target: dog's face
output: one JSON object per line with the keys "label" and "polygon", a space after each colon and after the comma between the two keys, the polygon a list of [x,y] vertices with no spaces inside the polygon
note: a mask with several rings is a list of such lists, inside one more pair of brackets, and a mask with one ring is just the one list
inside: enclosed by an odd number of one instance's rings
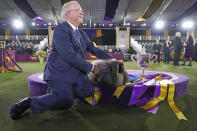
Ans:
{"label": "dog's face", "polygon": [[97,60],[92,62],[93,65],[97,65],[100,71],[98,75],[96,77],[94,74],[90,74],[88,75],[90,79],[94,84],[111,88],[115,88],[119,86],[123,85],[127,82],[129,82],[129,77],[127,72],[126,71],[122,62],[111,60]]}

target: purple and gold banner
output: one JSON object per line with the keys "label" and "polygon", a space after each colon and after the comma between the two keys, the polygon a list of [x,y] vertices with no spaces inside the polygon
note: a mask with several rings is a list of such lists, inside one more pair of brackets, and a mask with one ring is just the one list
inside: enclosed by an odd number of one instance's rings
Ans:
{"label": "purple and gold banner", "polygon": [[15,70],[15,64],[12,62],[15,62],[15,52],[13,51],[7,50],[9,51],[7,51],[9,55],[8,57],[7,53],[5,53],[1,48],[0,51],[0,70],[3,66],[4,68],[4,64],[7,68],[14,70]]}
{"label": "purple and gold banner", "polygon": [[[140,107],[154,114],[156,114],[157,111],[161,102],[165,100],[168,95],[168,102],[170,107],[180,121],[181,119],[186,120],[188,120],[187,119],[174,103],[175,85],[171,80],[172,78],[171,76],[164,74],[153,74],[155,75],[150,75],[143,77],[140,78],[135,81],[126,83],[124,86],[121,86],[117,87],[113,93],[113,96],[112,96],[108,94],[107,98],[112,98],[111,102],[110,100],[111,105],[113,100],[113,104],[117,103],[123,105]],[[110,101],[102,98],[106,96],[101,95],[105,92],[102,92],[102,88],[96,86],[94,96],[86,98],[85,99],[88,103],[94,106],[101,99],[105,101]],[[147,94],[147,89],[153,90],[153,92],[149,94]]]}
{"label": "purple and gold banner", "polygon": [[[8,53],[9,53],[10,57],[7,54],[5,54],[5,64],[7,65],[7,67],[14,67],[16,65],[13,63],[13,61],[15,62],[15,52],[14,51],[8,51]],[[10,58],[10,57],[12,57]]]}

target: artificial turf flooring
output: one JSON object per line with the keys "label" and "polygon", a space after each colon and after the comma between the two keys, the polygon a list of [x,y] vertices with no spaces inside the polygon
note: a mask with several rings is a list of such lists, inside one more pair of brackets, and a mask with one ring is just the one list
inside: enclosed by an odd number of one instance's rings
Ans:
{"label": "artificial turf flooring", "polygon": [[[77,104],[73,105],[71,109],[66,110],[46,111],[42,113],[35,115],[31,115],[31,110],[29,110],[25,113],[21,119],[14,121],[9,117],[9,109],[11,104],[26,96],[30,96],[28,92],[27,82],[26,78],[30,75],[39,72],[43,71],[44,66],[41,67],[40,63],[17,63],[23,68],[23,72],[21,73],[8,72],[4,74],[0,74],[0,131],[67,131],[134,131],[197,131],[197,63],[194,61],[192,67],[186,66],[185,67],[181,66],[172,66],[172,61],[169,65],[161,63],[159,64],[156,63],[151,65],[147,70],[157,70],[180,73],[186,75],[190,78],[186,95],[178,98],[175,101],[175,103],[178,107],[188,119],[188,121],[178,120],[175,114],[173,113],[168,104],[167,101],[162,102],[158,111],[156,115],[151,114],[140,108],[135,107],[125,108],[113,105],[97,105],[93,107],[87,104]],[[139,69],[134,62],[129,61],[124,63],[127,69]]]}

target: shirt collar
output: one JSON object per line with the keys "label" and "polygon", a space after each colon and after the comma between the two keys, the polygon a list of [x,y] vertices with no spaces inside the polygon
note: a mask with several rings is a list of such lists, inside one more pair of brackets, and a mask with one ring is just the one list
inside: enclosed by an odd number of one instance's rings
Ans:
{"label": "shirt collar", "polygon": [[78,29],[78,26],[77,28],[72,24],[70,22],[66,21],[72,28],[75,32],[76,29]]}

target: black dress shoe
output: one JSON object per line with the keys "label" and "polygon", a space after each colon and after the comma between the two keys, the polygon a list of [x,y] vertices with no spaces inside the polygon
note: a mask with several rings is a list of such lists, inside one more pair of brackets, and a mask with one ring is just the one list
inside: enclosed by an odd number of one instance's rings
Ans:
{"label": "black dress shoe", "polygon": [[20,101],[16,103],[11,105],[10,110],[10,117],[14,120],[18,119],[24,111],[25,111],[29,108],[30,108],[31,101],[30,98],[26,97],[26,98],[19,100]]}

